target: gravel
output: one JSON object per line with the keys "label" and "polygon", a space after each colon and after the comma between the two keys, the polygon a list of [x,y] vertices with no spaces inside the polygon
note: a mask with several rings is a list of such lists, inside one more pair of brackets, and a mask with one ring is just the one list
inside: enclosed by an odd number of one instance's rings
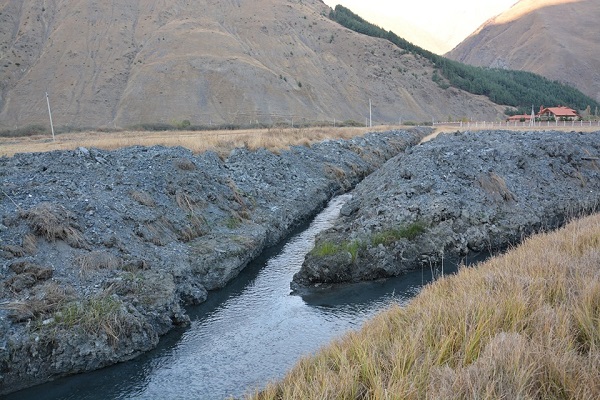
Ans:
{"label": "gravel", "polygon": [[183,148],[133,147],[112,151],[82,148],[76,150],[16,155],[0,159],[0,395],[69,374],[91,370],[132,358],[156,346],[161,335],[190,321],[183,306],[205,302],[209,291],[221,288],[267,247],[283,239],[293,228],[315,215],[333,195],[349,190],[393,156],[418,143],[432,129],[416,128],[409,131],[393,131],[368,135],[350,140],[330,140],[308,147],[294,147],[277,155],[265,150],[236,149],[224,160],[212,152],[195,155]]}
{"label": "gravel", "polygon": [[363,281],[398,275],[406,271],[424,267],[428,269],[441,263],[444,258],[459,258],[469,254],[505,248],[536,232],[553,229],[565,223],[570,218],[596,211],[600,197],[600,132],[586,133],[485,131],[446,134],[400,154],[388,161],[383,167],[360,183],[353,192],[353,199],[342,208],[342,216],[335,226],[319,235],[315,249],[306,258],[302,269],[294,277],[291,288],[299,290],[330,283]]}

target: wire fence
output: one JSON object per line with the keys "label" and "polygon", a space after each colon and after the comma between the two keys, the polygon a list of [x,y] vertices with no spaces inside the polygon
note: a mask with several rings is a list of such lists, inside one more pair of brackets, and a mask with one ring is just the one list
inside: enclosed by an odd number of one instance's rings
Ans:
{"label": "wire fence", "polygon": [[492,128],[499,127],[497,128],[505,127],[509,128],[514,127],[576,127],[580,126],[583,127],[587,126],[591,127],[596,126],[600,127],[600,120],[596,121],[588,120],[590,121],[561,121],[555,120],[557,121],[498,121],[500,122],[472,121],[434,122],[432,126],[454,126],[462,128]]}

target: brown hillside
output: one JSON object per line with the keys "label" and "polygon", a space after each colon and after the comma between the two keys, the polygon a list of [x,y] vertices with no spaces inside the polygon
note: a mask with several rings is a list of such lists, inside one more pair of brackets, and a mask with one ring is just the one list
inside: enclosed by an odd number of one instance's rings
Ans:
{"label": "brown hillside", "polygon": [[0,129],[47,122],[45,92],[49,92],[55,124],[78,127],[126,126],[142,123],[172,123],[188,119],[194,124],[268,122],[301,118],[312,120],[354,120],[364,122],[368,111],[368,100],[373,99],[373,122],[416,121],[446,118],[470,117],[490,120],[498,118],[502,109],[485,99],[452,89],[442,90],[431,80],[432,66],[425,60],[402,52],[385,41],[354,33],[327,19],[330,8],[318,0],[198,0],[132,0],[120,2],[69,0],[42,2],[31,0],[3,0],[0,5]]}
{"label": "brown hillside", "polygon": [[455,48],[446,55],[450,58],[473,65],[506,68],[531,71],[558,81],[569,83],[591,97],[600,101],[600,17],[600,2],[596,0],[522,0],[508,11],[487,22]]}

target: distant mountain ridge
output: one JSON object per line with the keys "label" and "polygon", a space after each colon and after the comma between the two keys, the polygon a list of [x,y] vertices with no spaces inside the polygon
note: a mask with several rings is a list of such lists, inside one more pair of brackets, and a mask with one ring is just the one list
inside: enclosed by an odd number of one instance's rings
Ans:
{"label": "distant mountain ridge", "polygon": [[600,2],[596,0],[521,0],[510,9],[487,22],[455,48],[446,55],[451,59],[478,66],[506,68],[530,71],[561,82],[569,83],[597,101],[600,101],[600,22]]}
{"label": "distant mountain ridge", "polygon": [[0,6],[0,128],[8,129],[47,122],[46,91],[50,96],[54,121],[57,126],[88,127],[124,127],[145,123],[176,123],[189,120],[192,124],[227,123],[242,125],[257,122],[265,123],[303,119],[314,121],[352,120],[363,122],[368,114],[368,103],[373,102],[373,122],[414,121],[464,117],[491,120],[501,118],[503,109],[486,98],[455,89],[443,89],[432,80],[434,65],[421,57],[405,53],[387,41],[363,36],[344,28],[328,18],[330,8],[319,0],[257,0],[252,2],[241,0],[133,0],[122,2],[5,0]]}
{"label": "distant mountain ridge", "polygon": [[[591,107],[600,107],[600,103],[596,101],[570,85],[551,80],[532,72],[483,67],[469,65],[440,56],[411,43],[395,34],[369,22],[345,7],[338,5],[330,13],[330,18],[354,31],[370,36],[388,40],[403,50],[403,53],[410,53],[416,56],[421,57],[431,62],[435,68],[432,74],[432,80],[443,88],[457,88],[473,94],[485,96],[497,104],[501,104],[521,109],[527,108],[532,104],[568,104],[581,110]],[[507,108],[505,112],[510,113],[514,112],[514,108]]]}

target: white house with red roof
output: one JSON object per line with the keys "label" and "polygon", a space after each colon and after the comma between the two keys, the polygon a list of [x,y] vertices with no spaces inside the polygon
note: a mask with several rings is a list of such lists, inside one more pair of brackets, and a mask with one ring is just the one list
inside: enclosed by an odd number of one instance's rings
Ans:
{"label": "white house with red roof", "polygon": [[580,119],[580,117],[577,111],[565,106],[550,107],[546,108],[542,106],[536,117],[540,120],[545,121],[549,120],[572,121]]}

